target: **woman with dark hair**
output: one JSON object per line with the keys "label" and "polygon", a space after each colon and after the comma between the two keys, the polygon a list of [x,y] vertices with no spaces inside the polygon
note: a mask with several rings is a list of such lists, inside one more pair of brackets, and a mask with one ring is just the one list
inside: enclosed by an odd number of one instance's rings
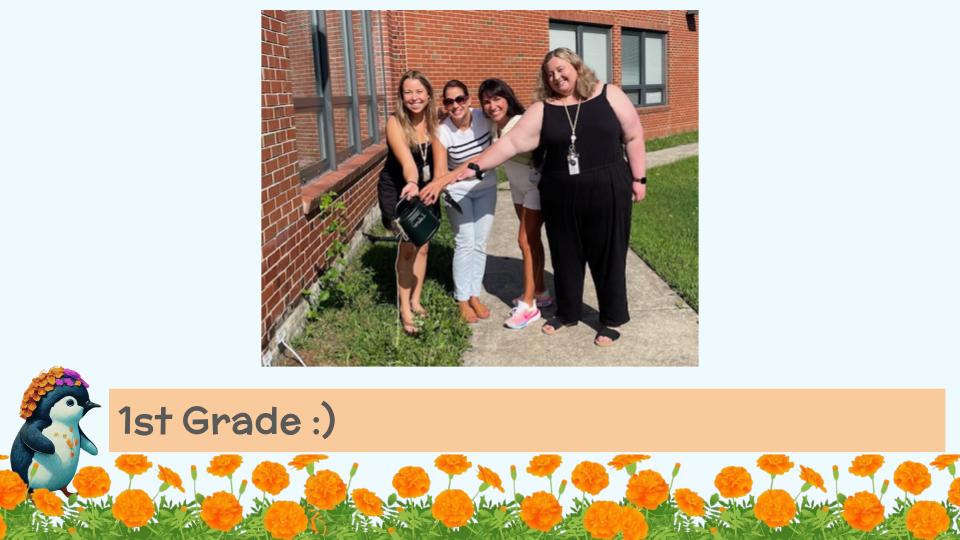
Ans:
{"label": "woman with dark hair", "polygon": [[[601,83],[577,54],[564,47],[548,52],[542,62],[538,80],[537,102],[531,105],[516,126],[487,151],[448,174],[455,179],[467,177],[493,168],[517,154],[542,146],[546,151],[539,189],[555,277],[557,315],[543,325],[542,331],[549,336],[579,322],[582,312],[582,300],[585,265],[589,266],[598,295],[600,327],[593,342],[600,347],[612,346],[620,336],[618,327],[629,321],[625,273],[631,221],[632,203],[642,200],[646,193],[644,133],[635,107],[620,87]],[[423,202],[432,202],[433,194]],[[440,182],[450,182],[445,176]]]}
{"label": "woman with dark hair", "polygon": [[[486,261],[486,243],[493,222],[496,202],[496,174],[485,175],[469,175],[446,189],[452,200],[459,204],[461,211],[447,212],[454,236],[453,276],[454,292],[462,318],[469,323],[475,323],[490,316],[490,311],[480,300]],[[470,108],[470,98],[466,86],[458,80],[451,80],[445,84],[443,91],[443,105],[448,115],[438,128],[437,146],[444,151],[437,155],[436,168],[441,171],[455,168],[478,155],[490,145],[493,134],[491,124],[482,111]],[[431,195],[431,203],[437,200],[441,191],[447,184],[425,187]]]}
{"label": "woman with dark hair", "polygon": [[[387,228],[398,233],[396,223],[396,206],[400,199],[411,199],[420,195],[420,191],[431,179],[431,169],[438,156],[442,158],[445,151],[436,141],[437,121],[436,107],[431,83],[423,73],[412,70],[402,74],[397,92],[395,111],[388,120],[386,128],[387,141],[390,151],[378,182],[378,196],[383,225]],[[429,243],[417,248],[413,243],[401,241],[396,264],[399,313],[404,333],[413,336],[419,332],[414,316],[425,316],[426,312],[420,302],[421,294],[426,272]],[[440,213],[439,205],[432,201],[429,209],[439,217]]]}
{"label": "woman with dark hair", "polygon": [[[552,302],[544,283],[544,250],[541,238],[542,217],[538,187],[539,172],[532,152],[518,154],[505,162],[503,168],[509,182],[513,204],[520,223],[518,234],[518,244],[522,253],[523,269],[523,290],[520,296],[513,301],[515,307],[504,323],[507,328],[521,329],[540,319],[540,307],[548,307]],[[483,111],[493,121],[495,128],[495,140],[507,134],[519,121],[525,110],[510,86],[500,79],[492,78],[481,82],[478,93]]]}

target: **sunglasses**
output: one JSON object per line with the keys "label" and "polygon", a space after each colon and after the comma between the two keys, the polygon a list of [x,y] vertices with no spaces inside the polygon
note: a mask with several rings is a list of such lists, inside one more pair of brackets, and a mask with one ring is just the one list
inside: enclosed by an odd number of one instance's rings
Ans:
{"label": "sunglasses", "polygon": [[441,103],[446,107],[450,107],[455,103],[459,105],[465,104],[469,99],[467,95],[462,94],[453,99],[449,98],[444,98]]}

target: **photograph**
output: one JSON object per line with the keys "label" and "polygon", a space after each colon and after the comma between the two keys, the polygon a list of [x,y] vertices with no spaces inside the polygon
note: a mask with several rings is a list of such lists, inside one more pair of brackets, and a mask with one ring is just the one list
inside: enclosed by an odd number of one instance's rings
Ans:
{"label": "photograph", "polygon": [[699,326],[698,220],[699,156],[699,12],[692,10],[596,11],[354,11],[276,10],[261,12],[261,363],[269,366],[697,366]]}

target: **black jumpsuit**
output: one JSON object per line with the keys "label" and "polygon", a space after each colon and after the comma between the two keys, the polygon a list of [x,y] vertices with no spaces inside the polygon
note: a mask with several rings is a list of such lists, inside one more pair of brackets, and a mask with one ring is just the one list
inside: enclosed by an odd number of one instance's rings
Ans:
{"label": "black jumpsuit", "polygon": [[[632,175],[622,149],[622,132],[620,123],[607,99],[605,84],[599,96],[582,102],[576,129],[576,146],[579,157],[580,174],[569,175],[567,158],[571,129],[564,106],[545,103],[540,140],[546,151],[546,159],[539,190],[554,272],[558,316],[565,325],[579,322],[581,315],[585,263],[589,266],[598,295],[600,324],[608,326],[618,326],[629,321],[626,291],[625,267],[631,222],[632,200]],[[576,105],[567,107],[572,120],[576,114]]]}

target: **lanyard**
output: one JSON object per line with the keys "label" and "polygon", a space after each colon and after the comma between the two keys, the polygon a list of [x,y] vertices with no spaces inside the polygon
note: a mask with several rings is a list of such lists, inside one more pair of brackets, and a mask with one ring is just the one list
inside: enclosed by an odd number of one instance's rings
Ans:
{"label": "lanyard", "polygon": [[567,105],[563,106],[571,129],[570,144],[568,152],[568,156],[576,156],[577,154],[575,144],[576,138],[576,134],[575,132],[579,117],[580,107],[583,101],[578,101],[575,115],[573,119],[571,119]]}

